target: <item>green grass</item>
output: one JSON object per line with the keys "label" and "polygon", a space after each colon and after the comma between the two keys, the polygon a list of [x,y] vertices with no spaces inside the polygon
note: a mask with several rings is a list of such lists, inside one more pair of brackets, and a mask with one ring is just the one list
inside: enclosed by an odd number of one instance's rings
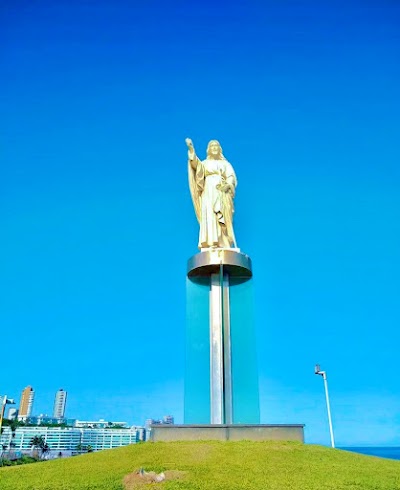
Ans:
{"label": "green grass", "polygon": [[293,442],[252,442],[248,441],[232,442],[199,441],[191,442],[145,443],[68,458],[35,464],[0,469],[0,490],[123,490],[122,480],[125,475],[143,467],[147,471],[178,470],[187,472],[185,479],[149,485],[148,488],[198,490],[251,490],[328,490],[400,490],[400,461],[387,460],[314,445],[305,445]]}

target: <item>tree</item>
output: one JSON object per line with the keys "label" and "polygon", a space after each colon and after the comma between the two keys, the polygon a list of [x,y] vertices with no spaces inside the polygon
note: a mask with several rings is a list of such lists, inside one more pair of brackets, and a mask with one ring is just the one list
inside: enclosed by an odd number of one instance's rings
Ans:
{"label": "tree", "polygon": [[41,457],[44,458],[46,454],[47,455],[50,451],[50,448],[48,444],[46,443],[45,442],[41,448]]}
{"label": "tree", "polygon": [[86,448],[87,452],[90,453],[88,452],[93,452],[93,447],[90,445],[89,444]]}
{"label": "tree", "polygon": [[45,443],[45,441],[44,436],[40,435],[42,436],[35,436],[31,439],[30,444],[33,447],[37,449],[41,448]]}
{"label": "tree", "polygon": [[44,436],[40,435],[42,436],[35,436],[31,439],[30,444],[33,449],[40,450],[41,452],[41,456],[43,456],[43,448],[47,448],[45,449],[45,453],[49,451],[49,447],[45,441]]}
{"label": "tree", "polygon": [[10,421],[9,425],[11,432],[11,440],[9,444],[11,448],[11,446],[15,447],[16,445],[14,441],[15,441],[16,431],[17,429],[20,425],[18,420],[16,419]]}

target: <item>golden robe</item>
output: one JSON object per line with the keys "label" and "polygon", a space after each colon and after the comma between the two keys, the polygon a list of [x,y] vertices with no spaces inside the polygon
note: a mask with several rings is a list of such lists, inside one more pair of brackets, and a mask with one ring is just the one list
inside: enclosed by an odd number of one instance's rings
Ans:
{"label": "golden robe", "polygon": [[237,183],[236,175],[231,164],[225,159],[207,159],[201,162],[195,155],[193,160],[189,160],[188,164],[189,178],[189,185],[196,214],[200,226],[199,241],[198,248],[208,248],[212,247],[229,248],[236,247],[236,243],[233,228],[233,221],[234,205],[233,200]]}

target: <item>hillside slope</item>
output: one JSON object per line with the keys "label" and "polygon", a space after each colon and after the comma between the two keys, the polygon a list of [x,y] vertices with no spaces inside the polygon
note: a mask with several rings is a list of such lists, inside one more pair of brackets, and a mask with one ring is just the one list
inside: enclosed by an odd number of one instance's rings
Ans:
{"label": "hillside slope", "polygon": [[252,442],[248,441],[233,442],[199,441],[193,442],[145,443],[58,460],[14,467],[0,468],[0,490],[123,490],[123,477],[142,467],[148,471],[180,470],[186,473],[184,478],[151,485],[149,488],[197,490],[262,490],[266,489],[277,490],[400,490],[400,462],[382,459],[314,445],[308,445],[292,442]]}

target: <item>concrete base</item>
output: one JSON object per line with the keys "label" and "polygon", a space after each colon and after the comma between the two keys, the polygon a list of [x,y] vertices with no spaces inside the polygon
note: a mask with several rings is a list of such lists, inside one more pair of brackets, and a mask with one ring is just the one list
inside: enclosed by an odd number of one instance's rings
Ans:
{"label": "concrete base", "polygon": [[278,440],[287,440],[304,442],[304,424],[261,425],[247,425],[243,424],[231,425],[213,425],[151,425],[150,440],[154,442],[163,441],[182,441],[205,440],[220,440],[224,441],[231,440],[251,440],[255,441]]}

